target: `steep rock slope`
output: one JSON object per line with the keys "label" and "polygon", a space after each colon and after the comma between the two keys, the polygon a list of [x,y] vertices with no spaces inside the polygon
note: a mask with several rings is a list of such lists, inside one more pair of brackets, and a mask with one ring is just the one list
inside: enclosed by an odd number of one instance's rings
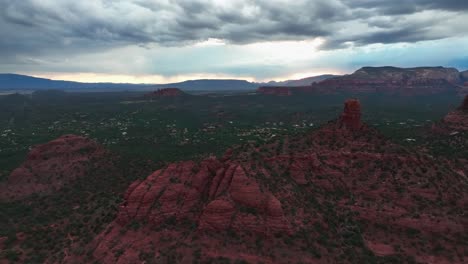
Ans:
{"label": "steep rock slope", "polygon": [[281,139],[260,147],[246,146],[229,150],[222,159],[211,158],[198,163],[190,161],[175,163],[155,172],[144,180],[135,182],[128,188],[118,216],[89,246],[91,257],[69,256],[68,261],[98,261],[104,263],[135,263],[145,261],[178,262],[241,261],[271,263],[380,263],[418,262],[423,263],[467,263],[466,228],[468,221],[464,214],[468,209],[468,180],[453,169],[450,162],[412,151],[388,141],[376,131],[360,121],[360,101],[348,100],[339,118],[302,137]]}
{"label": "steep rock slope", "polygon": [[44,144],[36,146],[28,153],[26,160],[21,166],[15,169],[9,176],[6,182],[0,183],[0,200],[13,200],[20,199],[33,194],[45,194],[53,192],[61,188],[75,179],[86,175],[96,166],[104,165],[103,158],[107,153],[102,146],[95,142],[85,137],[73,135],[65,135]]}

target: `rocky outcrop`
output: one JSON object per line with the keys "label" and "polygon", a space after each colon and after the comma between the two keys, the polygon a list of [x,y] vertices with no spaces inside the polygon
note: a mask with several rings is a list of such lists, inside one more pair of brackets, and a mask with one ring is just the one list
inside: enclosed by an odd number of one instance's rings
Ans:
{"label": "rocky outcrop", "polygon": [[[376,131],[361,122],[359,100],[347,100],[341,117],[306,135],[279,140],[260,147],[246,146],[231,149],[221,160],[211,158],[198,163],[190,161],[175,163],[155,172],[142,181],[137,181],[129,187],[117,218],[89,245],[93,255],[89,261],[97,260],[102,263],[133,263],[154,260],[161,262],[220,262],[225,260],[270,263],[354,263],[385,262],[390,255],[395,262],[404,263],[413,261],[425,263],[429,258],[441,263],[466,263],[466,256],[458,254],[464,242],[463,232],[468,223],[462,212],[468,208],[468,185],[465,178],[446,160],[440,159],[399,146],[387,140]],[[444,237],[436,243],[438,250],[433,250],[433,237]],[[350,250],[346,255],[342,249]]]}
{"label": "rocky outcrop", "polygon": [[162,88],[164,89],[159,89],[150,93],[145,95],[145,97],[149,98],[160,97],[175,97],[180,96],[185,94],[184,92],[177,88]]}
{"label": "rocky outcrop", "polygon": [[241,165],[233,163],[222,164],[216,160],[210,159],[204,161],[201,166],[191,162],[174,163],[164,170],[157,171],[151,175],[144,181],[132,184],[126,194],[126,201],[121,207],[117,221],[121,225],[125,225],[133,221],[142,221],[156,227],[168,221],[181,222],[186,221],[197,222],[198,230],[209,230],[224,231],[232,229],[242,232],[252,232],[266,234],[288,230],[289,226],[282,212],[281,203],[271,193],[261,190],[257,182],[253,179],[248,177]]}
{"label": "rocky outcrop", "polygon": [[94,141],[81,136],[71,135],[65,135],[44,144],[36,146],[29,152],[24,163],[10,174],[6,182],[0,183],[0,200],[12,200],[24,198],[32,194],[47,194],[57,190],[76,179],[87,175],[94,166],[98,165],[101,159],[105,156],[106,152],[103,147]]}
{"label": "rocky outcrop", "polygon": [[355,131],[353,130],[358,130],[362,127],[361,120],[361,108],[359,100],[355,99],[350,99],[345,102],[344,110],[340,117],[338,122],[339,126],[348,129]]}

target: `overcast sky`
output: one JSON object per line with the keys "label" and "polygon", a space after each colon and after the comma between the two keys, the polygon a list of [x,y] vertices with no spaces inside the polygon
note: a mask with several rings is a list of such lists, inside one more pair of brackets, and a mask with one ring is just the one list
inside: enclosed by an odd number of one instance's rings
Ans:
{"label": "overcast sky", "polygon": [[99,0],[87,1],[65,0],[0,0],[0,72],[18,73],[51,78],[93,82],[97,81],[162,83],[200,78],[231,78],[261,81],[298,78],[326,73],[349,73],[363,66],[391,65],[396,66],[451,66],[463,70],[468,69],[468,1],[464,0],[293,0],[119,0]]}

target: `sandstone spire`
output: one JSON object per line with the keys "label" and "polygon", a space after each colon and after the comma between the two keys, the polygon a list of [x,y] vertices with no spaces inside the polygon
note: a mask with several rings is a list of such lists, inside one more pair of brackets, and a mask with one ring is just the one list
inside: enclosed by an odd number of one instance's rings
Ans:
{"label": "sandstone spire", "polygon": [[345,101],[345,103],[344,110],[339,119],[339,126],[350,130],[359,130],[362,124],[361,121],[361,109],[359,100],[355,99],[349,99]]}

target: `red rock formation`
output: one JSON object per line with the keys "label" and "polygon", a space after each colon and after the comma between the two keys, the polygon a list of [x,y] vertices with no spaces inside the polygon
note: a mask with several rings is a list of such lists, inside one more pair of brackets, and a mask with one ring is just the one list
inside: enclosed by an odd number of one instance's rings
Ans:
{"label": "red rock formation", "polygon": [[171,97],[180,96],[184,94],[180,89],[176,88],[162,88],[164,89],[159,89],[155,91],[145,95],[145,97]]}
{"label": "red rock formation", "polygon": [[459,92],[463,79],[458,71],[452,68],[434,67],[408,68],[384,67],[363,67],[352,74],[328,79],[308,86],[294,87],[278,87],[276,90],[270,87],[261,87],[257,92],[265,94],[284,94],[280,91],[288,91],[289,94],[300,93],[326,94],[335,93],[380,93],[402,95],[408,96],[434,94],[449,92]]}
{"label": "red rock formation", "polygon": [[[391,255],[395,261],[404,263],[413,261],[425,263],[432,259],[439,263],[466,263],[466,257],[456,252],[463,252],[464,237],[460,235],[468,224],[466,217],[461,213],[468,208],[468,185],[465,178],[454,169],[449,161],[412,151],[388,141],[376,131],[360,122],[360,106],[357,100],[348,100],[341,121],[346,130],[333,121],[308,135],[275,142],[261,147],[245,147],[232,150],[221,161],[211,158],[198,164],[190,161],[172,164],[131,185],[128,190],[116,220],[91,243],[92,259],[104,263],[136,263],[153,259],[163,262],[201,263],[224,260],[272,263],[353,263],[386,262],[381,257]],[[438,251],[434,250],[433,237],[444,237],[437,243]]]}
{"label": "red rock formation", "polygon": [[[228,163],[222,166],[217,160],[206,160],[200,168],[192,162],[185,162],[171,165],[165,170],[155,172],[142,182],[138,181],[131,185],[125,195],[126,203],[122,205],[117,221],[120,225],[126,225],[134,219],[158,226],[168,220],[181,221],[185,220],[198,221],[199,230],[213,230],[224,231],[230,228],[265,234],[280,231],[288,230],[288,225],[282,214],[280,202],[270,193],[261,191],[256,181],[246,176],[244,169],[240,165]],[[246,225],[244,223],[250,216],[239,212],[240,207],[244,207],[261,215],[262,221],[256,220]],[[217,167],[216,171],[209,171],[209,165]],[[193,210],[198,207],[199,212]]]}
{"label": "red rock formation", "polygon": [[9,200],[20,199],[35,193],[38,194],[47,194],[59,189],[77,178],[87,175],[95,164],[103,157],[106,152],[99,144],[91,140],[81,136],[71,135],[64,135],[64,136],[33,148],[29,153],[25,162],[11,173],[7,181],[0,184],[0,200]]}
{"label": "red rock formation", "polygon": [[350,99],[345,102],[344,110],[339,119],[339,126],[342,127],[346,128],[350,130],[358,130],[362,126],[361,121],[361,109],[359,100],[355,99]]}

